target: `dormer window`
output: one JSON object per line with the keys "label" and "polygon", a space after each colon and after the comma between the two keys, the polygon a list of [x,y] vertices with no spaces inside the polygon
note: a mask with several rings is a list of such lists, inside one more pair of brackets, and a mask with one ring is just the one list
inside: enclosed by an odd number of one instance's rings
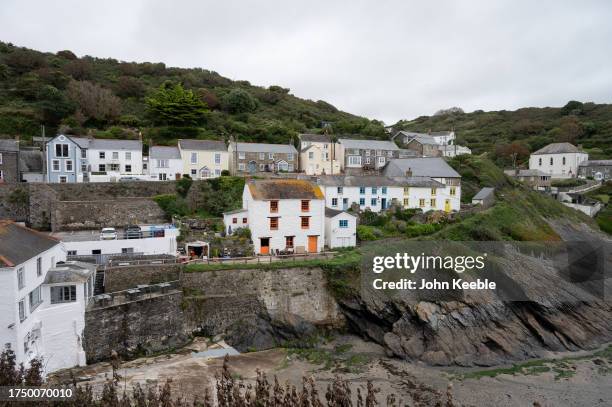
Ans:
{"label": "dormer window", "polygon": [[55,144],[55,156],[58,157],[69,157],[69,145],[67,144]]}

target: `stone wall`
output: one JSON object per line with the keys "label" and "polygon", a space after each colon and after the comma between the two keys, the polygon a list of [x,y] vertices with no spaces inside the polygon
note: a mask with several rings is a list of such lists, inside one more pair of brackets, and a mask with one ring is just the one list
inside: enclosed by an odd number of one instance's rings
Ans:
{"label": "stone wall", "polygon": [[258,316],[267,313],[265,305],[256,294],[248,294],[246,295],[233,295],[203,296],[193,295],[185,298],[184,305],[185,329],[187,332],[198,333],[199,335],[210,336],[224,333],[229,326],[242,319],[254,319]]}
{"label": "stone wall", "polygon": [[168,294],[114,306],[87,310],[83,338],[84,347],[88,363],[109,359],[113,349],[124,357],[132,357],[182,346],[188,342],[189,338],[183,331],[182,292],[174,292]]}
{"label": "stone wall", "polygon": [[[193,298],[196,302],[198,297],[203,298],[224,298],[231,304],[236,304],[236,298],[254,296],[265,308],[270,315],[281,314],[292,314],[316,325],[336,325],[342,322],[342,318],[337,303],[326,287],[326,279],[322,270],[318,268],[292,268],[272,270],[257,269],[235,270],[223,270],[204,272],[183,273],[181,277],[181,283],[188,294],[190,290],[198,294],[185,298],[185,303],[189,304]],[[205,320],[210,317],[214,319],[216,303],[220,300],[212,301],[203,301],[201,305],[202,309],[200,313],[187,313],[187,318],[194,317],[193,321],[186,321],[194,326],[211,326],[215,323]],[[256,310],[255,306],[250,302],[248,309]],[[232,321],[225,321],[226,325]]]}
{"label": "stone wall", "polygon": [[79,201],[56,201],[51,210],[51,227],[52,231],[67,230],[79,230],[98,229],[104,227],[120,227],[130,224],[148,224],[163,223],[167,221],[165,214],[154,200],[148,198],[116,198],[111,200]]}
{"label": "stone wall", "polygon": [[0,219],[5,219],[22,222],[27,221],[28,215],[28,202],[29,198],[28,189],[26,185],[11,183],[0,184]]}
{"label": "stone wall", "polygon": [[159,264],[155,265],[143,265],[125,266],[109,268],[105,269],[105,292],[111,292],[120,291],[135,287],[142,284],[153,284],[162,282],[178,280],[179,278],[182,265],[178,264]]}

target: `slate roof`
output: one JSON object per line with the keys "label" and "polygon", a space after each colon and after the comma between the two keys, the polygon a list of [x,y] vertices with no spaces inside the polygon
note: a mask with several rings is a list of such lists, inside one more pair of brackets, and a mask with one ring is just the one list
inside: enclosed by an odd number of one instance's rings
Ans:
{"label": "slate roof", "polygon": [[587,160],[582,162],[578,165],[581,167],[600,166],[612,166],[612,160]]}
{"label": "slate roof", "polygon": [[96,269],[95,264],[73,261],[68,262],[59,263],[48,271],[43,284],[58,284],[71,282],[72,283],[83,283],[87,281],[91,275],[95,273]]}
{"label": "slate roof", "polygon": [[312,199],[319,200],[324,198],[323,193],[318,185],[305,180],[291,179],[277,179],[273,180],[250,180],[247,185],[252,195],[255,200],[286,199]]}
{"label": "slate roof", "polygon": [[552,143],[540,149],[533,153],[533,155],[551,154],[576,153],[582,153],[583,151],[577,147],[570,143],[564,142],[562,143]]}
{"label": "slate roof", "polygon": [[227,147],[224,141],[216,140],[208,140],[186,139],[179,139],[178,144],[181,149],[190,150],[216,151],[227,151]]}
{"label": "slate roof", "polygon": [[386,140],[372,140],[350,139],[340,139],[337,141],[346,148],[353,149],[364,149],[387,150],[399,150],[399,148],[394,142]]}
{"label": "slate roof", "polygon": [[11,139],[0,139],[0,151],[11,152],[18,152],[19,150],[19,143],[17,140]]}
{"label": "slate roof", "polygon": [[240,143],[236,143],[236,150],[239,152],[253,152],[260,153],[258,152],[271,153],[292,153],[297,154],[297,150],[293,145],[285,144],[277,144],[255,143],[242,143],[238,142]]}
{"label": "slate roof", "polygon": [[485,199],[494,193],[494,188],[490,187],[483,187],[473,198],[473,200],[478,200]]}
{"label": "slate roof", "polygon": [[108,139],[98,139],[83,137],[73,137],[67,136],[82,148],[96,150],[142,150],[142,141],[138,140],[130,140]]}
{"label": "slate roof", "polygon": [[43,154],[41,150],[21,150],[19,156],[19,168],[21,172],[26,173],[42,173],[43,169]]}
{"label": "slate roof", "polygon": [[373,187],[394,186],[405,187],[403,186],[422,187],[444,187],[444,185],[428,177],[412,176],[414,177],[399,176],[393,177],[373,175],[320,175],[318,184],[326,186],[362,187]]}
{"label": "slate roof", "polygon": [[152,159],[181,159],[180,151],[178,147],[170,146],[152,146],[149,151],[149,157]]}
{"label": "slate roof", "polygon": [[4,220],[0,220],[0,267],[13,267],[22,263],[44,252],[60,243],[58,240],[47,235],[19,225],[11,221]]}
{"label": "slate roof", "polygon": [[408,143],[415,141],[421,144],[428,145],[438,145],[438,144],[432,136],[426,135],[416,135],[412,137],[412,138]]}
{"label": "slate roof", "polygon": [[346,213],[351,216],[353,217],[357,217],[355,215],[349,212],[341,210],[329,208],[326,207],[325,210],[325,217],[332,218],[342,213]]}
{"label": "slate roof", "polygon": [[414,158],[394,159],[390,160],[383,171],[384,175],[389,176],[405,176],[407,171],[411,171],[413,177],[451,178],[461,178],[460,174],[455,171],[445,160],[439,157],[425,157],[423,158]]}
{"label": "slate roof", "polygon": [[299,136],[300,140],[304,141],[315,142],[331,142],[331,138],[329,135],[321,134],[299,134]]}

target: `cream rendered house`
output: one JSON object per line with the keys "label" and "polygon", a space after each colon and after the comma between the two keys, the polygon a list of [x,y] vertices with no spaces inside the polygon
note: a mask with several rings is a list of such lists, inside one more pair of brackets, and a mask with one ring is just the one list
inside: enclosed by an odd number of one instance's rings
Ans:
{"label": "cream rendered house", "polygon": [[223,141],[209,140],[181,139],[178,142],[178,146],[183,165],[183,175],[188,175],[193,179],[203,179],[219,177],[223,170],[229,170],[229,154],[226,146]]}
{"label": "cream rendered house", "polygon": [[342,162],[338,159],[340,148],[338,143],[333,143],[331,137],[327,135],[309,134],[299,134],[300,144],[300,170],[308,175],[319,175],[324,174],[328,175],[339,174],[342,168]]}

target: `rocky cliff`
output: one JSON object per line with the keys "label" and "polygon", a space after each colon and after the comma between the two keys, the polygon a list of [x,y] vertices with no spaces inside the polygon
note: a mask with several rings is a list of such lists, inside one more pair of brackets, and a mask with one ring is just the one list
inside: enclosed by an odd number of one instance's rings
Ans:
{"label": "rocky cliff", "polygon": [[[339,299],[341,309],[353,330],[385,346],[390,354],[409,360],[421,360],[432,365],[475,365],[488,366],[526,358],[542,356],[546,351],[571,351],[593,348],[612,339],[612,303],[605,295],[611,288],[612,257],[609,239],[587,227],[558,221],[550,224],[563,239],[584,242],[574,246],[589,248],[588,241],[608,252],[601,254],[604,261],[587,277],[559,278],[559,270],[555,265],[536,256],[518,252],[506,257],[497,271],[496,280],[506,280],[504,291],[464,294],[450,300],[439,301],[423,298],[411,291],[405,291],[390,298],[374,290],[361,289],[359,294]],[[474,277],[465,276],[466,281]],[[507,290],[512,291],[510,298]]]}

